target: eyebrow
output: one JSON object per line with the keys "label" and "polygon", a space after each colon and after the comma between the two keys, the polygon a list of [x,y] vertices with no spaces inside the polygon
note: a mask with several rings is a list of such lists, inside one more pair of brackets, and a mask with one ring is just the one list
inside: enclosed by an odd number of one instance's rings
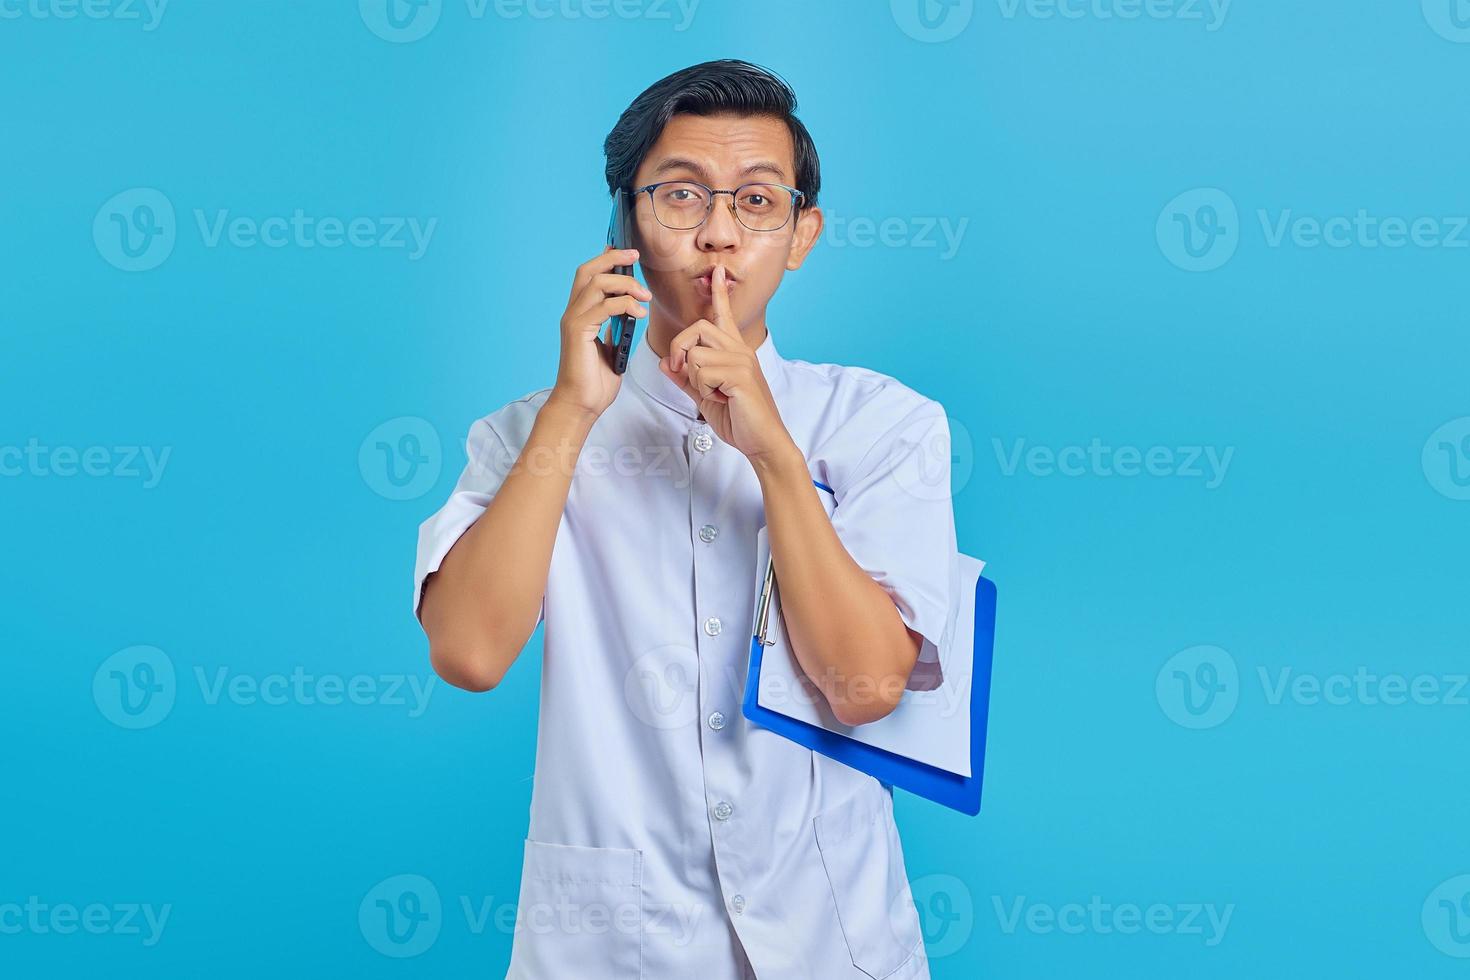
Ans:
{"label": "eyebrow", "polygon": [[[710,172],[701,163],[683,158],[668,158],[657,165],[651,173],[656,177],[677,170],[688,170],[705,183],[711,183]],[[787,179],[786,171],[776,163],[768,161],[755,161],[741,170],[739,176],[746,177],[761,173],[770,173],[783,180]]]}

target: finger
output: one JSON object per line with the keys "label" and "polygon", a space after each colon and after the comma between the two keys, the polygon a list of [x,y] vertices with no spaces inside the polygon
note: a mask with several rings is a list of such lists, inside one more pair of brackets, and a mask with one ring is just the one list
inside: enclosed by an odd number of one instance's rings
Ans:
{"label": "finger", "polygon": [[580,313],[602,302],[606,297],[616,295],[631,295],[646,302],[652,299],[652,293],[634,278],[630,276],[608,273],[602,273],[592,277],[580,293],[570,305]]}
{"label": "finger", "polygon": [[576,322],[584,330],[590,329],[596,333],[610,317],[624,314],[639,318],[648,316],[648,311],[631,296],[620,295],[608,298],[579,314]]}
{"label": "finger", "polygon": [[601,254],[581,264],[576,270],[571,295],[575,296],[583,290],[595,275],[609,272],[617,266],[630,266],[637,261],[638,253],[636,249],[614,249],[608,246]]}
{"label": "finger", "polygon": [[750,377],[750,358],[736,352],[718,351],[700,347],[690,352],[688,374],[691,384],[702,397],[709,397],[711,393],[717,390],[727,395],[736,393],[743,389]]}
{"label": "finger", "polygon": [[670,355],[673,359],[672,366],[677,371],[684,370],[688,351],[698,346],[721,350],[731,350],[734,343],[729,335],[709,320],[701,319],[690,325],[674,337],[670,343]]}
{"label": "finger", "polygon": [[608,272],[594,275],[590,281],[587,290],[596,289],[607,295],[626,293],[633,295],[645,301],[651,300],[652,296],[651,292],[633,276]]}
{"label": "finger", "polygon": [[734,337],[739,337],[740,333],[731,308],[729,286],[725,267],[721,264],[715,267],[712,277],[711,288],[716,325]]}

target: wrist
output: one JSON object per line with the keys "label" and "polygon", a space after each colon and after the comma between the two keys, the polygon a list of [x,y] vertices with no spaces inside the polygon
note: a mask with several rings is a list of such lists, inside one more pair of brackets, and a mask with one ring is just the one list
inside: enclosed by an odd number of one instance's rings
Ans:
{"label": "wrist", "polygon": [[589,430],[599,417],[600,413],[559,395],[553,390],[538,412],[538,419],[544,416],[571,428]]}
{"label": "wrist", "polygon": [[799,447],[789,439],[777,449],[749,456],[750,462],[762,484],[791,482],[795,481],[806,482],[811,480],[805,458]]}

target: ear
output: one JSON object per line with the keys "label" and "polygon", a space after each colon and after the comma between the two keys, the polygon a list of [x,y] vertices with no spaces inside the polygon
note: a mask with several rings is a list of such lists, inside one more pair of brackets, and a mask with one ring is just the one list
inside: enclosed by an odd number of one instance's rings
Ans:
{"label": "ear", "polygon": [[785,267],[787,271],[794,271],[800,268],[820,237],[824,224],[824,218],[820,208],[814,206],[798,213],[792,244]]}

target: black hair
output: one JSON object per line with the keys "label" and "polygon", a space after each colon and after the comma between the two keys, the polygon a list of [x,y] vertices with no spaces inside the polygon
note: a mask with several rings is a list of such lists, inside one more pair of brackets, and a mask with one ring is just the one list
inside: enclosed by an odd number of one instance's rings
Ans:
{"label": "black hair", "polygon": [[794,115],[798,100],[791,86],[771,70],[741,60],[723,59],[687,67],[654,83],[633,100],[604,141],[605,174],[610,194],[632,189],[635,172],[674,114],[712,115],[722,113],[771,116],[785,122],[794,141],[795,187],[803,193],[802,209],[816,205],[820,186],[820,167],[816,148],[805,125]]}

